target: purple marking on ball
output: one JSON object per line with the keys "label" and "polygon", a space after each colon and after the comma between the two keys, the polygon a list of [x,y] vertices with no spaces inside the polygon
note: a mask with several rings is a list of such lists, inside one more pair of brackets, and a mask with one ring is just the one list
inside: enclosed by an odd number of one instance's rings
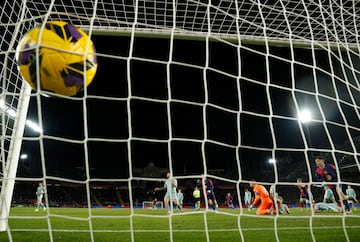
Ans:
{"label": "purple marking on ball", "polygon": [[68,29],[71,35],[74,39],[79,40],[82,36],[80,32],[73,26],[71,24],[67,24],[66,26]]}
{"label": "purple marking on ball", "polygon": [[82,78],[71,75],[67,75],[65,76],[64,77],[64,82],[66,86],[82,86],[83,84],[83,80]]}
{"label": "purple marking on ball", "polygon": [[92,46],[94,54],[94,64],[98,63],[97,62],[97,58],[96,51],[94,43]]}
{"label": "purple marking on ball", "polygon": [[[27,51],[22,51],[20,57],[20,63],[22,64],[26,64],[30,63],[33,59],[34,58],[28,58],[33,55],[34,55],[35,50],[25,50]],[[29,47],[29,46],[27,43],[25,46],[24,44],[24,49],[30,48]]]}

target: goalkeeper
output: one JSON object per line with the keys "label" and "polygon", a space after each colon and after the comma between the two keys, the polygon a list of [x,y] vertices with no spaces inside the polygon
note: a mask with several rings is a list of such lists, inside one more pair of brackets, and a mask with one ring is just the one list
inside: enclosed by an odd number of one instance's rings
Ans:
{"label": "goalkeeper", "polygon": [[259,206],[257,211],[256,214],[261,215],[267,214],[271,214],[274,212],[273,209],[274,207],[273,202],[269,194],[269,193],[263,185],[260,185],[258,184],[254,181],[253,181],[249,183],[250,187],[253,188],[254,194],[255,194],[255,198],[251,206],[252,207],[253,207],[261,200],[260,206]]}

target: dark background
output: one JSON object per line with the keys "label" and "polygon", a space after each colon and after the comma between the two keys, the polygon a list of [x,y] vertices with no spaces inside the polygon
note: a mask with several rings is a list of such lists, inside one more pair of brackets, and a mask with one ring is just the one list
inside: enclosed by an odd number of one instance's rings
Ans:
{"label": "dark background", "polygon": [[[87,97],[82,93],[73,98],[45,97],[32,97],[28,117],[37,122],[41,117],[44,131],[42,137],[28,129],[24,132],[27,137],[23,143],[22,152],[28,154],[28,159],[20,162],[18,177],[51,177],[50,183],[62,182],[61,178],[84,181],[88,179],[110,179],[101,186],[115,183],[114,179],[164,177],[165,171],[171,168],[175,176],[182,176],[207,174],[234,180],[230,182],[216,179],[216,185],[235,190],[237,180],[255,179],[264,182],[295,182],[297,177],[302,177],[305,182],[313,177],[314,156],[322,154],[330,164],[335,161],[339,164],[342,181],[359,182],[359,172],[356,166],[354,143],[359,154],[360,123],[358,118],[360,98],[354,73],[342,65],[336,57],[342,56],[345,63],[350,61],[346,54],[334,52],[330,56],[326,50],[294,49],[293,56],[287,47],[269,46],[268,56],[266,46],[254,45],[242,45],[239,51],[234,45],[212,40],[208,42],[174,39],[172,55],[169,55],[170,39],[134,38],[133,52],[129,54],[131,37],[92,36],[98,55],[98,73],[87,89]],[[314,122],[303,124],[298,122],[296,107],[312,109]],[[180,179],[180,186],[191,189],[196,179]],[[147,173],[145,168],[151,163],[160,173]],[[267,161],[274,157],[277,162],[273,165]],[[141,184],[149,190],[154,184]],[[304,132],[305,140],[301,134],[301,124]],[[333,65],[333,76],[329,65]],[[118,186],[128,186],[126,182]]]}

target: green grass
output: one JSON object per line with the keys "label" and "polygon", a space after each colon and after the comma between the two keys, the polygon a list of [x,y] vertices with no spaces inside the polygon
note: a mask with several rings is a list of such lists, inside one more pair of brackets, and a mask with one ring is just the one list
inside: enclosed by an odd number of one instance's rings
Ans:
{"label": "green grass", "polygon": [[[161,241],[189,242],[204,241],[241,241],[243,236],[245,241],[276,241],[276,237],[281,241],[297,242],[302,241],[313,241],[313,235],[317,242],[340,241],[346,241],[343,225],[345,223],[347,235],[350,241],[360,241],[360,210],[355,210],[353,214],[344,216],[329,212],[310,217],[310,210],[292,209],[290,215],[277,217],[273,215],[261,216],[255,216],[255,210],[251,211],[243,210],[243,214],[239,216],[240,210],[221,209],[217,214],[211,211],[206,213],[187,210],[181,214],[177,212],[171,217],[166,216],[165,210],[149,210],[135,209],[133,215],[130,209],[92,209],[90,217],[88,209],[70,208],[52,208],[48,211],[34,212],[34,208],[12,208],[9,223],[11,237],[13,241],[39,242],[50,241],[52,236],[53,241],[69,241],[76,242],[91,241],[93,236],[94,241],[132,241],[132,237],[136,241],[156,242]],[[9,233],[0,231],[0,241],[9,241]],[[92,227],[93,234],[89,232]],[[169,233],[171,228],[174,233]],[[278,228],[276,233],[275,226]],[[310,226],[312,222],[312,231]],[[155,215],[150,217],[147,215]]]}

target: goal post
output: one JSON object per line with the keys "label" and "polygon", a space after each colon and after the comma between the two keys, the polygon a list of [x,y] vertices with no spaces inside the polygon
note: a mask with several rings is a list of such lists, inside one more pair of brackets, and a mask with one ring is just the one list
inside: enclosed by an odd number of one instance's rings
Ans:
{"label": "goal post", "polygon": [[[31,87],[27,83],[23,82],[21,86],[21,91],[15,95],[19,95],[18,105],[14,108],[6,106],[7,105],[4,100],[2,100],[4,104],[2,108],[2,119],[3,121],[10,118],[14,118],[11,136],[9,137],[10,143],[7,150],[2,150],[2,160],[3,166],[1,182],[0,205],[0,231],[6,231],[10,208],[11,205],[18,164],[20,157],[20,153],[24,131],[26,124],[26,120],[29,103],[30,99]],[[4,127],[2,124],[2,133],[5,137],[10,127]],[[11,114],[14,116],[10,117],[9,118],[9,109],[15,111]],[[6,145],[2,139],[2,146],[4,149]],[[9,124],[11,122],[5,122]]]}
{"label": "goal post", "polygon": [[[1,149],[0,240],[15,241],[25,233],[30,236],[45,235],[44,240],[53,241],[57,239],[93,241],[106,236],[109,240],[138,241],[157,239],[176,241],[181,237],[186,241],[223,241],[225,231],[227,240],[234,241],[256,240],[261,233],[266,240],[289,241],[300,235],[304,241],[330,240],[358,241],[360,213],[347,214],[343,212],[318,214],[311,206],[300,208],[299,189],[307,186],[316,203],[322,200],[324,193],[316,177],[315,157],[319,155],[336,168],[336,184],[350,185],[360,195],[360,3],[354,0],[329,0],[325,1],[299,0],[129,0],[48,0],[6,0],[0,8],[0,79]],[[49,95],[46,91],[31,91],[20,75],[15,57],[16,47],[23,35],[36,25],[51,20],[65,21],[86,31],[95,45],[99,66],[95,80],[78,95],[71,97]],[[289,206],[292,213],[259,215],[244,203],[245,192],[253,178],[267,189],[272,186]],[[157,191],[156,187],[163,187],[165,175],[169,171],[184,195],[184,213],[172,208],[167,216],[164,201],[157,201],[154,209],[152,198],[163,198],[165,191]],[[35,184],[44,180],[46,211],[36,214],[32,206],[35,198]],[[203,185],[207,178],[213,181],[217,202],[212,204],[206,199],[209,192]],[[16,202],[26,204],[20,214],[11,215],[10,208]],[[25,165],[18,162],[22,149],[32,155]],[[197,185],[201,194],[201,204],[192,196]],[[45,131],[25,118],[36,117]],[[37,134],[28,134],[25,128],[35,126]],[[302,178],[302,184],[297,184],[297,178]],[[36,220],[30,228],[25,225]]]}
{"label": "goal post", "polygon": [[152,201],[143,201],[142,206],[143,209],[163,209],[163,202],[161,201],[156,201],[155,203]]}

